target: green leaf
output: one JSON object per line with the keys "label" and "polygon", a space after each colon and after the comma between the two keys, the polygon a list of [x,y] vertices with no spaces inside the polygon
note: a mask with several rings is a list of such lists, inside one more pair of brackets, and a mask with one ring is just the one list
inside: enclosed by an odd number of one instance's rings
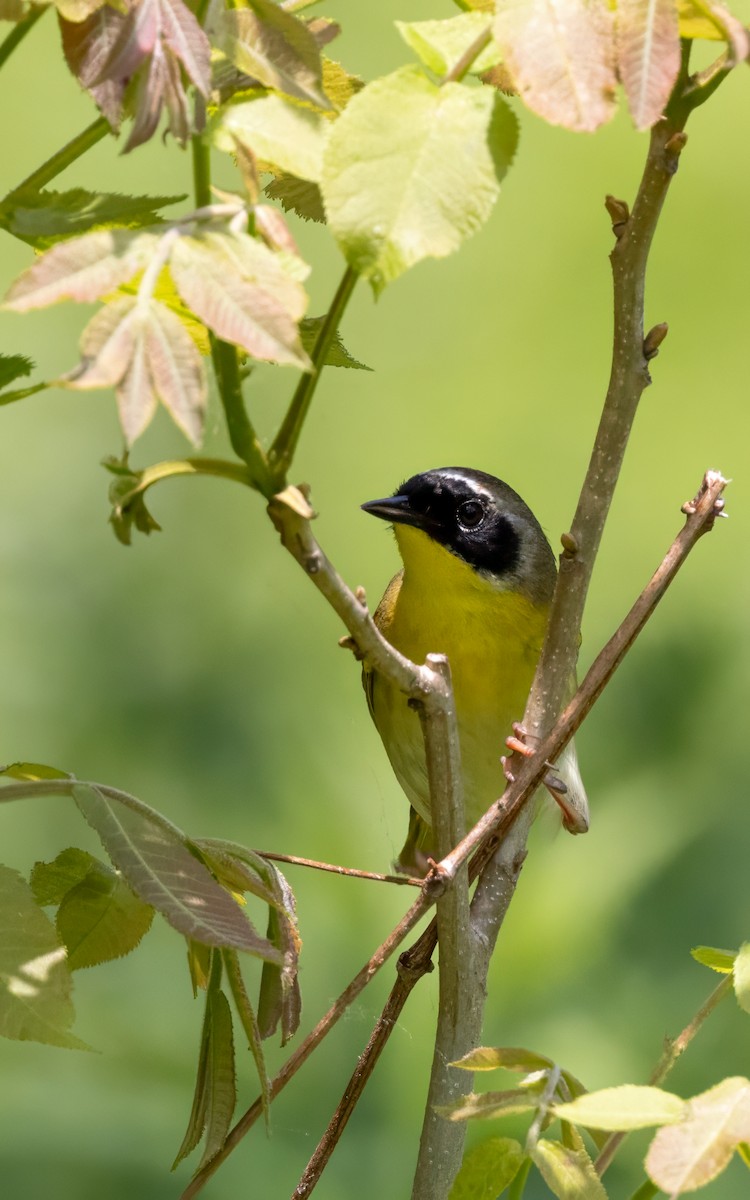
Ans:
{"label": "green leaf", "polygon": [[[447,75],[475,41],[491,24],[490,18],[482,12],[467,12],[447,19],[415,22],[395,22],[399,34],[429,70],[439,76]],[[470,68],[470,73],[481,74],[499,63],[502,57],[497,46],[491,43],[479,54]]]}
{"label": "green leaf", "polygon": [[[209,1058],[209,1047],[211,1034],[210,1017],[210,991],[206,998],[202,1027],[195,1086],[192,1104],[185,1135],[172,1165],[172,1170],[193,1151],[200,1141],[206,1125],[207,1105],[207,1078]],[[209,951],[209,957],[213,956],[214,951]]]}
{"label": "green leaf", "polygon": [[364,81],[358,76],[348,73],[340,63],[324,56],[322,60],[323,72],[323,88],[335,111],[330,110],[324,114],[330,119],[335,119],[338,113],[343,110],[352,98],[365,86]]}
{"label": "green leaf", "polygon": [[18,780],[39,781],[47,779],[68,779],[73,778],[69,773],[55,767],[44,764],[25,762],[15,762],[0,769],[0,775]]}
{"label": "green leaf", "polygon": [[516,1047],[478,1047],[451,1065],[462,1069],[476,1071],[488,1071],[502,1068],[508,1070],[525,1074],[533,1071],[544,1070],[554,1067],[554,1061],[536,1052]]}
{"label": "green leaf", "polygon": [[284,172],[279,172],[271,182],[264,189],[266,195],[271,199],[278,200],[285,212],[294,211],[302,220],[309,220],[319,223],[325,223],[326,218],[321,194],[318,185]]}
{"label": "green leaf", "polygon": [[645,1163],[648,1176],[658,1188],[672,1196],[703,1187],[725,1169],[739,1143],[750,1140],[750,1082],[744,1077],[727,1078],[714,1087],[688,1101],[686,1118],[680,1124],[660,1129],[652,1141]]}
{"label": "green leaf", "polygon": [[495,1200],[515,1177],[524,1159],[524,1152],[519,1142],[511,1138],[496,1137],[477,1143],[466,1153],[449,1195],[449,1200]]}
{"label": "green leaf", "polygon": [[607,1194],[590,1158],[585,1150],[573,1150],[556,1141],[540,1139],[531,1152],[531,1157],[551,1191],[560,1200],[607,1200]]}
{"label": "green leaf", "polygon": [[265,862],[251,851],[246,849],[240,857],[234,843],[222,841],[218,839],[195,839],[189,843],[224,888],[240,894],[249,892],[270,905],[279,906],[279,902],[275,893],[265,881],[269,875],[259,864]]}
{"label": "green leaf", "polygon": [[241,72],[267,87],[302,101],[311,102],[319,107],[328,108],[329,104],[322,87],[322,65],[317,43],[305,24],[289,12],[284,11],[272,0],[248,0],[249,7],[226,10],[220,18],[217,37],[218,46]]}
{"label": "green leaf", "polygon": [[309,369],[309,360],[300,343],[297,322],[304,311],[306,296],[299,282],[284,269],[284,259],[250,236],[219,233],[207,233],[191,237],[182,237],[175,245],[170,263],[172,277],[183,300],[218,337],[240,346],[256,359]]}
{"label": "green leaf", "polygon": [[43,254],[12,284],[3,306],[19,313],[50,305],[69,298],[78,302],[91,302],[124,283],[145,267],[155,248],[157,237],[149,232],[121,230],[99,230],[57,244]]}
{"label": "green leaf", "polygon": [[71,970],[94,966],[123,956],[135,949],[151,925],[154,911],[150,905],[143,903],[114,871],[104,865],[95,862],[83,880],[70,889],[61,901],[56,920],[57,930],[68,951],[68,965]]}
{"label": "green leaf", "polygon": [[750,943],[744,942],[741,946],[735,959],[733,968],[735,996],[740,1007],[746,1012],[750,1012]]}
{"label": "green leaf", "polygon": [[187,948],[188,964],[194,997],[196,998],[199,990],[205,990],[208,986],[213,950],[205,945],[187,938]]}
{"label": "green leaf", "polygon": [[237,954],[231,951],[224,951],[223,955],[226,972],[233,999],[255,1063],[261,1090],[261,1100],[267,1131],[270,1130],[270,1107],[271,1101],[270,1078],[267,1071],[257,1019],[245,987]]}
{"label": "green leaf", "polygon": [[531,1111],[537,1108],[537,1099],[532,1090],[526,1088],[480,1093],[472,1093],[461,1098],[455,1106],[438,1107],[437,1111],[450,1120],[456,1122],[477,1119],[485,1119]]}
{"label": "green leaf", "polygon": [[115,459],[111,458],[103,460],[103,465],[116,476],[110,484],[109,494],[112,510],[109,520],[117,538],[123,545],[130,545],[133,528],[147,535],[162,529],[146,507],[145,492],[136,490],[141,481],[141,473],[132,472],[128,466]]}
{"label": "green leaf", "polygon": [[6,355],[0,354],[0,388],[5,388],[16,379],[30,375],[36,364],[27,357],[20,355]]}
{"label": "green leaf", "polygon": [[108,227],[122,227],[133,229],[160,224],[162,219],[157,210],[184,200],[185,195],[165,196],[130,196],[113,193],[96,193],[83,188],[76,188],[63,192],[27,190],[20,190],[10,193],[0,205],[0,226],[14,236],[38,249],[46,248],[58,241],[80,235],[90,230]]}
{"label": "green leaf", "polygon": [[230,1127],[236,1103],[235,1065],[231,1010],[223,991],[208,991],[207,999],[209,1031],[206,1077],[205,1125],[206,1131],[204,1150],[198,1170],[211,1161],[222,1147]]}
{"label": "green leaf", "polygon": [[[355,358],[349,353],[337,331],[327,351],[322,365],[368,371],[373,370]],[[300,335],[303,347],[308,354],[312,353],[320,330],[326,319],[324,315],[319,317],[303,319],[300,324]]]}
{"label": "green leaf", "polygon": [[568,1103],[554,1104],[551,1110],[558,1117],[580,1126],[611,1131],[626,1131],[658,1125],[672,1124],[684,1120],[687,1112],[686,1102],[676,1095],[655,1087],[631,1085],[624,1085],[585,1094]]}
{"label": "green leaf", "polygon": [[740,1142],[737,1146],[737,1152],[739,1156],[748,1168],[750,1168],[750,1145],[746,1142]]}
{"label": "green leaf", "polygon": [[613,16],[608,4],[590,4],[585,0],[504,0],[495,17],[494,36],[513,85],[529,108],[551,124],[579,131],[593,131],[613,116],[616,109]]}
{"label": "green leaf", "polygon": [[269,909],[267,936],[270,942],[280,948],[284,954],[284,963],[281,967],[271,962],[264,962],[261,977],[258,1011],[258,1023],[262,1039],[270,1037],[281,1024],[281,1046],[288,1042],[298,1028],[301,1014],[301,997],[298,975],[298,961],[301,944],[297,922],[295,901],[293,893],[282,873],[274,868],[275,888],[279,902],[278,906]]}
{"label": "green leaf", "polygon": [[374,82],[354,97],[332,128],[325,154],[322,187],[328,222],[349,263],[369,280],[376,294],[412,266],[426,258],[447,256],[485,223],[499,193],[499,182],[510,164],[517,142],[517,123],[510,109],[493,91],[453,83],[439,87],[429,81],[418,67],[407,67]]}
{"label": "green leaf", "polygon": [[618,0],[616,12],[616,41],[619,77],[625,91],[636,130],[646,130],[661,118],[678,76],[681,58],[677,11],[675,0]]}
{"label": "green leaf", "polygon": [[175,929],[186,936],[208,945],[236,948],[277,963],[283,962],[280,952],[256,932],[240,907],[187,848],[185,835],[162,816],[123,793],[119,799],[108,797],[92,786],[76,785],[73,790],[74,799],[88,822],[96,831],[115,866],[141,900],[157,909]]}
{"label": "green leaf", "polygon": [[61,851],[52,862],[36,862],[31,873],[30,882],[37,904],[43,906],[60,904],[67,892],[83,880],[92,868],[97,865],[97,859],[86,851],[73,847]]}
{"label": "green leaf", "polygon": [[692,957],[698,962],[719,973],[727,974],[732,972],[737,952],[705,946],[698,946],[691,950]]}
{"label": "green leaf", "polygon": [[74,1020],[74,1011],[71,998],[72,980],[66,961],[66,949],[59,943],[53,924],[36,903],[31,887],[16,871],[0,865],[0,1034],[11,1039],[36,1041],[67,1048],[90,1049],[68,1031]]}
{"label": "green leaf", "polygon": [[236,140],[258,158],[298,177],[315,182],[320,180],[324,148],[329,127],[328,123],[321,114],[294,104],[277,95],[270,94],[228,105],[213,124],[213,136],[218,147],[229,153],[233,152]]}

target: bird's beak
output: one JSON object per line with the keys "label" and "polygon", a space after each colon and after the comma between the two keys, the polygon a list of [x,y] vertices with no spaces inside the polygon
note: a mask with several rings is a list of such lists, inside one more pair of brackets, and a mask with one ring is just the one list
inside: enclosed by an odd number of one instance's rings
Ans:
{"label": "bird's beak", "polygon": [[410,505],[410,497],[406,495],[397,495],[364,503],[360,506],[365,512],[395,524],[409,525],[427,531],[433,523],[427,513],[415,511]]}

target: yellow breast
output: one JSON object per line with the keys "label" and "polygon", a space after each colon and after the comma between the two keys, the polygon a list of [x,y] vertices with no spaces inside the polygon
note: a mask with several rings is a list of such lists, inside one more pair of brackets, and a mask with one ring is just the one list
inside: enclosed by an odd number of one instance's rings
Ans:
{"label": "yellow breast", "polygon": [[[406,569],[392,581],[374,617],[380,629],[396,648],[418,663],[431,651],[447,654],[451,667],[459,729],[467,820],[472,824],[505,787],[500,760],[513,721],[521,719],[543,639],[548,611],[521,593],[505,590],[467,565],[422,532],[403,525],[395,528]],[[372,692],[373,717],[399,781],[416,810],[429,822],[429,798],[421,732],[417,715],[408,707],[402,694],[376,675]]]}

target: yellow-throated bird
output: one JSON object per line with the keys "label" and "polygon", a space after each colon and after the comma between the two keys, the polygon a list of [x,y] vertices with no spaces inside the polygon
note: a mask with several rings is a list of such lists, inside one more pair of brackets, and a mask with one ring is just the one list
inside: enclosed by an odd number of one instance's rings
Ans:
{"label": "yellow-throated bird", "polygon": [[[521,718],[542,645],[556,576],[555,556],[537,520],[519,495],[500,479],[476,470],[449,466],[410,477],[391,497],[362,504],[363,510],[392,523],[404,568],[392,579],[376,611],[374,621],[389,641],[413,661],[422,662],[429,652],[446,653],[450,662],[458,724],[467,822],[472,825],[504,790],[505,780],[500,759],[513,722]],[[363,680],[370,710],[395,773],[412,806],[409,834],[397,864],[408,873],[423,873],[430,848],[430,806],[423,742],[419,720],[401,692],[375,672],[365,667]],[[586,812],[586,799],[572,742],[556,766],[574,808]]]}

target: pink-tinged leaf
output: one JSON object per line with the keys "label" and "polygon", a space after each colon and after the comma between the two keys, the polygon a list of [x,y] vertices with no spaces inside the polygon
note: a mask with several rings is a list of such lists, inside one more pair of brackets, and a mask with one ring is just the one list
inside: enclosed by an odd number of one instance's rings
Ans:
{"label": "pink-tinged leaf", "polygon": [[218,337],[242,347],[255,358],[305,368],[309,367],[309,360],[301,345],[296,322],[286,302],[290,284],[294,282],[286,278],[280,282],[278,291],[272,291],[247,280],[233,264],[231,258],[214,244],[219,235],[208,235],[201,237],[181,237],[175,245],[170,261],[170,270],[178,291],[184,302]]}
{"label": "pink-tinged leaf", "polygon": [[61,381],[68,387],[77,390],[88,390],[115,386],[123,377],[133,357],[137,330],[136,315],[136,298],[132,296],[121,296],[99,310],[84,329],[80,343],[81,363]]}
{"label": "pink-tinged leaf", "polygon": [[199,444],[202,438],[206,402],[207,386],[201,355],[179,319],[163,305],[152,300],[149,307],[149,318],[144,331],[148,368],[155,391],[177,425],[194,444]]}
{"label": "pink-tinged leaf", "polygon": [[148,369],[144,324],[141,319],[134,326],[134,337],[131,360],[116,390],[119,419],[127,446],[131,446],[149,425],[156,411],[158,400]]}
{"label": "pink-tinged leaf", "polygon": [[145,66],[139,71],[134,92],[132,107],[135,112],[135,120],[123,151],[126,153],[149,140],[157,128],[163,107],[167,70],[166,58],[162,46],[158,43]]}
{"label": "pink-tinged leaf", "polygon": [[45,307],[64,299],[70,299],[80,302],[91,302],[129,280],[146,265],[156,243],[155,234],[125,230],[101,230],[57,244],[44,254],[14,282],[5,299],[5,307],[18,312]]}
{"label": "pink-tinged leaf", "polygon": [[59,18],[63,50],[68,66],[83,88],[87,90],[114,130],[118,130],[122,117],[122,104],[126,84],[124,80],[108,80],[98,83],[94,82],[101,76],[102,70],[121,34],[126,18],[124,14],[105,4],[80,24]]}
{"label": "pink-tinged leaf", "polygon": [[741,1077],[726,1078],[714,1087],[688,1101],[688,1115],[682,1123],[661,1128],[651,1143],[645,1163],[647,1173],[659,1189],[674,1197],[702,1188],[725,1169],[738,1145],[750,1140],[750,1081]]}
{"label": "pink-tinged leaf", "polygon": [[618,0],[616,15],[616,40],[618,72],[625,91],[635,126],[640,130],[650,128],[662,115],[677,78],[681,57],[677,7],[676,0]]}
{"label": "pink-tinged leaf", "polygon": [[513,85],[529,108],[550,123],[578,131],[593,131],[611,118],[615,110],[615,88],[613,15],[603,0],[500,0],[494,26],[494,34]]}
{"label": "pink-tinged leaf", "polygon": [[185,145],[191,132],[190,117],[187,97],[183,83],[181,69],[176,59],[167,54],[165,62],[165,70],[163,80],[163,94],[169,117],[169,130],[175,138],[181,145]]}
{"label": "pink-tinged leaf", "polygon": [[210,89],[210,46],[207,36],[194,15],[181,0],[159,0],[159,6],[162,35],[166,44],[180,61],[189,77],[203,95],[207,96]]}
{"label": "pink-tinged leaf", "polygon": [[160,30],[159,0],[136,0],[124,22],[119,36],[103,65],[99,77],[93,82],[101,82],[106,79],[121,81],[128,81],[144,60],[155,48]]}
{"label": "pink-tinged leaf", "polygon": [[240,274],[245,281],[257,285],[274,296],[296,322],[304,315],[307,307],[307,295],[300,282],[309,275],[309,266],[293,255],[275,253],[262,242],[246,234],[240,233],[208,232],[201,240],[210,253],[226,264],[227,268]]}
{"label": "pink-tinged leaf", "polygon": [[256,204],[253,210],[256,231],[271,249],[285,250],[294,255],[299,255],[299,250],[286,222],[277,209],[269,205]]}

